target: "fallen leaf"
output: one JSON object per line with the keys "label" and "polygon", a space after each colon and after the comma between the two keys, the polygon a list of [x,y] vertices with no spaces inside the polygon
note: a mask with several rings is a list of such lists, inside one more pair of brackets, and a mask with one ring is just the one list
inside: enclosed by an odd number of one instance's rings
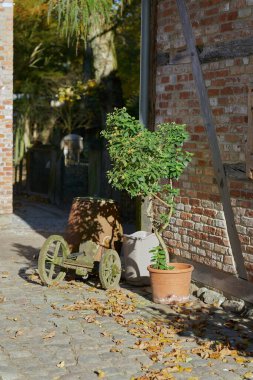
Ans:
{"label": "fallen leaf", "polygon": [[138,342],[134,344],[132,348],[136,349],[135,348],[142,350],[144,350],[148,347],[149,343],[147,342],[142,341],[138,341]]}
{"label": "fallen leaf", "polygon": [[155,362],[157,362],[162,361],[162,360],[164,356],[164,354],[160,352],[156,353],[158,352],[155,353],[151,355],[150,354],[150,359]]}
{"label": "fallen leaf", "polygon": [[123,340],[114,340],[113,338],[113,342],[117,345],[121,345],[123,342]]}
{"label": "fallen leaf", "polygon": [[89,292],[93,292],[98,293],[99,291],[97,288],[93,287],[88,287],[86,290]]}
{"label": "fallen leaf", "polygon": [[6,297],[1,294],[0,297],[0,303],[2,303],[6,301]]}
{"label": "fallen leaf", "polygon": [[241,364],[245,364],[243,363],[247,362],[247,359],[243,357],[236,357],[235,359],[236,363]]}
{"label": "fallen leaf", "polygon": [[9,276],[9,272],[5,271],[1,272],[1,277],[4,278],[8,278]]}
{"label": "fallen leaf", "polygon": [[28,275],[27,278],[30,280],[28,281],[34,282],[40,284],[42,283],[40,278],[38,274],[30,274],[32,275]]}
{"label": "fallen leaf", "polygon": [[97,374],[98,378],[102,378],[101,379],[105,377],[105,372],[101,370],[94,371],[95,374]]}
{"label": "fallen leaf", "polygon": [[214,353],[210,353],[209,356],[211,359],[217,359],[221,358],[221,356],[219,352],[212,352]]}
{"label": "fallen leaf", "polygon": [[23,330],[17,330],[12,338],[13,339],[15,339],[20,336],[24,334]]}
{"label": "fallen leaf", "polygon": [[62,315],[57,313],[53,313],[52,316],[54,316],[58,318],[62,318],[64,316]]}
{"label": "fallen leaf", "polygon": [[57,332],[53,331],[51,332],[50,332],[44,336],[43,337],[44,340],[53,338],[56,334],[56,333]]}
{"label": "fallen leaf", "polygon": [[94,323],[96,320],[96,315],[94,314],[92,315],[87,315],[84,319],[89,323]]}
{"label": "fallen leaf", "polygon": [[224,348],[220,351],[220,354],[223,356],[234,356],[238,355],[238,354],[237,350],[230,350],[230,349],[226,347]]}
{"label": "fallen leaf", "polygon": [[253,373],[251,372],[246,372],[243,376],[244,379],[253,379]]}
{"label": "fallen leaf", "polygon": [[110,350],[110,352],[122,352],[122,350],[116,347],[112,347]]}
{"label": "fallen leaf", "polygon": [[57,365],[58,368],[64,368],[65,364],[65,362],[64,361],[60,361]]}
{"label": "fallen leaf", "polygon": [[6,319],[8,320],[15,321],[15,322],[19,319],[16,317],[7,317]]}

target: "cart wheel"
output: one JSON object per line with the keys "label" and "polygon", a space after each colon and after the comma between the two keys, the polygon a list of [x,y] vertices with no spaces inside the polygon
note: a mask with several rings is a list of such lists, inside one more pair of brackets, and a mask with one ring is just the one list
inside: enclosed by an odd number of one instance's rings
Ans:
{"label": "cart wheel", "polygon": [[66,274],[62,267],[64,261],[69,254],[69,248],[65,240],[61,236],[57,235],[51,235],[44,243],[40,251],[38,263],[38,271],[42,282],[46,285],[51,285],[59,282],[63,280]]}
{"label": "cart wheel", "polygon": [[102,255],[99,265],[99,277],[101,284],[104,289],[108,289],[116,287],[119,283],[119,282],[121,275],[121,262],[119,256],[117,252],[111,249],[106,249]]}

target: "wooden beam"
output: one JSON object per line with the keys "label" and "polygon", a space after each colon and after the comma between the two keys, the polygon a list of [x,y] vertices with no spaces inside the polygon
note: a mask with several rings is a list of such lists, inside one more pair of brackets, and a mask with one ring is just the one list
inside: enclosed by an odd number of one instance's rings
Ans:
{"label": "wooden beam", "polygon": [[230,164],[226,163],[223,165],[226,177],[230,179],[236,179],[242,181],[248,181],[246,174],[246,164],[242,162],[237,162],[239,163],[234,163]]}
{"label": "wooden beam", "polygon": [[248,130],[247,134],[246,153],[246,170],[247,176],[249,179],[253,179],[253,83],[250,83],[248,87]]}
{"label": "wooden beam", "polygon": [[[219,43],[214,45],[197,47],[197,52],[201,63],[206,63],[220,60],[225,59],[240,57],[244,57],[248,56],[253,55],[253,37],[248,37],[237,40],[229,41]],[[180,64],[189,63],[191,62],[191,58],[186,48],[180,51],[168,52],[158,51],[157,56],[157,65],[159,66]]]}
{"label": "wooden beam", "polygon": [[231,247],[236,269],[239,277],[247,280],[247,273],[245,267],[239,238],[235,223],[233,211],[231,203],[230,195],[224,170],[223,166],[213,118],[206,87],[196,46],[195,38],[186,5],[185,0],[176,0],[182,26],[183,32],[186,42],[188,51],[192,61],[192,70],[199,98],[201,112],[209,141],[214,169],[223,207],[227,228],[229,238]]}
{"label": "wooden beam", "polygon": [[243,57],[253,55],[253,36],[241,39],[219,43],[212,46],[204,46],[202,50],[199,54],[199,58],[201,63],[203,63],[223,59],[234,58],[239,57]]}

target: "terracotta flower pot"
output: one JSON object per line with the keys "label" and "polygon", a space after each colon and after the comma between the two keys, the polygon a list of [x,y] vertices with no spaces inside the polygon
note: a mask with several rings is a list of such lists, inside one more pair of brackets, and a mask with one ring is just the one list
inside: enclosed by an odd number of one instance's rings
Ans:
{"label": "terracotta flower pot", "polygon": [[171,270],[163,270],[155,269],[148,265],[148,270],[150,273],[151,286],[152,290],[153,300],[156,303],[164,304],[168,304],[176,302],[186,302],[189,298],[189,292],[191,279],[191,275],[193,270],[193,266],[189,264],[181,263],[170,263],[175,268]]}

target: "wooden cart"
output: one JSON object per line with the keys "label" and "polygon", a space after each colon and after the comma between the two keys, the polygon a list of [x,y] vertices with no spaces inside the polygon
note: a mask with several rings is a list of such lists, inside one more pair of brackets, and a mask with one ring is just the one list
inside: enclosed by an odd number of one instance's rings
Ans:
{"label": "wooden cart", "polygon": [[66,274],[67,270],[74,270],[76,274],[87,280],[90,273],[94,271],[97,262],[98,264],[98,272],[100,281],[103,288],[106,289],[116,287],[119,283],[121,275],[121,262],[118,253],[112,249],[107,249],[102,246],[102,253],[99,261],[97,261],[98,253],[101,249],[101,246],[90,240],[80,244],[79,251],[75,253],[71,253],[68,245],[62,236],[56,235],[51,235],[44,243],[40,251],[38,265],[38,271],[42,282],[46,285],[52,285],[63,280]]}

